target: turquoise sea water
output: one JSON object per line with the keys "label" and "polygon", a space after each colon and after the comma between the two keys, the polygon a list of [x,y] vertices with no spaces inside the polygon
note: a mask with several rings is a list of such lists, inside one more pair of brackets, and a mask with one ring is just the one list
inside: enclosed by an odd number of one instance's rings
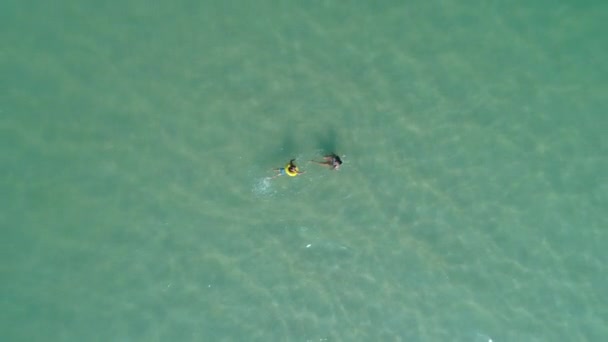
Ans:
{"label": "turquoise sea water", "polygon": [[[2,253],[0,296],[0,341],[600,341],[608,339],[607,217],[608,44],[605,33],[608,6],[605,2],[523,1],[508,2],[348,1],[165,2],[162,6],[145,1],[101,2],[34,2],[8,0],[0,4],[0,210]],[[335,172],[305,162],[332,151],[345,156],[342,170]],[[293,157],[306,173],[302,177],[267,179]]]}

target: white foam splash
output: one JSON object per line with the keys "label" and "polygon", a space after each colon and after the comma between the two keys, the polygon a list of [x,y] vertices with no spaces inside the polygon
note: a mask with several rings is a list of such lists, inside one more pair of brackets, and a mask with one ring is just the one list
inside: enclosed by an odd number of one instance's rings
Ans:
{"label": "white foam splash", "polygon": [[268,195],[273,193],[271,179],[270,177],[265,177],[257,180],[254,185],[252,191],[255,194],[259,196],[263,196]]}
{"label": "white foam splash", "polygon": [[492,338],[489,336],[478,332],[477,335],[480,338],[487,341],[488,342],[493,342]]}

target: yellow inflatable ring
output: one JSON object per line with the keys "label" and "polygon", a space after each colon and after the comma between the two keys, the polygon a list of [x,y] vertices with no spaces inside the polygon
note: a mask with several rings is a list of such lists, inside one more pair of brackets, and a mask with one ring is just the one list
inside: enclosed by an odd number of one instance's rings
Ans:
{"label": "yellow inflatable ring", "polygon": [[285,173],[289,176],[293,177],[298,175],[299,168],[295,167],[295,171],[291,171],[290,168],[291,165],[289,164],[287,165],[286,165],[284,169],[285,169]]}

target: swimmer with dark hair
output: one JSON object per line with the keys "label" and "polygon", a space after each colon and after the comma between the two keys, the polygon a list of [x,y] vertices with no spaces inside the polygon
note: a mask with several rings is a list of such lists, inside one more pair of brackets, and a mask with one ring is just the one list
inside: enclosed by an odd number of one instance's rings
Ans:
{"label": "swimmer with dark hair", "polygon": [[311,160],[310,162],[329,167],[332,170],[337,170],[341,167],[342,161],[339,156],[334,153],[329,154],[323,157],[323,161],[317,161]]}

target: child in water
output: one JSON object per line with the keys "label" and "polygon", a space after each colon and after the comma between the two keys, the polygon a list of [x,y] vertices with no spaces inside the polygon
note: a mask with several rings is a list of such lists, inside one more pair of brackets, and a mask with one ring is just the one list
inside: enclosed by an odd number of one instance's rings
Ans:
{"label": "child in water", "polygon": [[309,162],[313,162],[322,165],[330,167],[331,170],[337,170],[341,167],[342,162],[339,156],[334,153],[329,154],[323,157],[324,161],[321,162],[312,160]]}
{"label": "child in water", "polygon": [[300,171],[296,165],[294,164],[295,159],[293,159],[289,161],[289,162],[284,168],[280,168],[272,169],[278,173],[273,177],[271,178],[275,178],[279,176],[286,175],[291,176],[289,177],[294,177],[304,173],[304,171]]}

